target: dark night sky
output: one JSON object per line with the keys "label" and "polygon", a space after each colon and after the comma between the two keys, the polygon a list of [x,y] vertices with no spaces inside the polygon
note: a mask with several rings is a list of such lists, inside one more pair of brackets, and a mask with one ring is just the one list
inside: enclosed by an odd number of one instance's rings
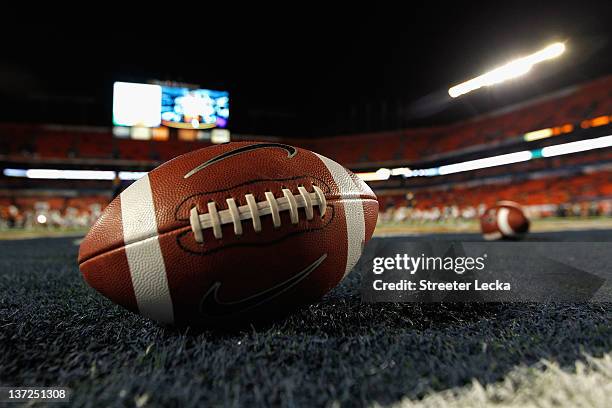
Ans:
{"label": "dark night sky", "polygon": [[[0,60],[0,120],[106,125],[111,121],[112,83],[117,80],[143,82],[152,79],[184,81],[209,88],[231,91],[231,130],[239,133],[313,136],[427,125],[457,120],[612,72],[610,25],[612,6],[584,1],[565,4],[474,2],[451,6],[443,2],[406,6],[400,9],[376,8],[348,10],[300,9],[263,16],[263,11],[239,18],[226,11],[227,19],[170,18],[130,25],[130,19],[91,24],[84,22],[25,23],[3,28],[4,43]],[[558,40],[566,41],[569,51],[559,60],[537,66],[529,76],[449,103],[446,88]]]}

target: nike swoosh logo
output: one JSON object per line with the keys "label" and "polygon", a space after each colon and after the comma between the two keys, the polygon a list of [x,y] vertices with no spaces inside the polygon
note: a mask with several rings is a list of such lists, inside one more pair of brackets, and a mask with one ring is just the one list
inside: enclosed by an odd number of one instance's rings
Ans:
{"label": "nike swoosh logo", "polygon": [[315,270],[316,270],[327,257],[327,253],[325,253],[313,263],[301,271],[287,280],[273,287],[243,299],[228,302],[224,302],[219,299],[218,293],[222,284],[216,281],[206,293],[200,303],[200,314],[206,317],[222,317],[241,313],[256,307],[277,297],[295,286],[311,274]]}
{"label": "nike swoosh logo", "polygon": [[287,153],[289,158],[293,158],[297,153],[297,149],[294,147],[289,145],[278,143],[259,143],[241,147],[224,153],[209,160],[196,167],[187,173],[184,177],[185,179],[191,177],[191,176],[209,166],[219,162],[225,159],[250,151],[258,149],[267,148],[277,148],[284,149]]}

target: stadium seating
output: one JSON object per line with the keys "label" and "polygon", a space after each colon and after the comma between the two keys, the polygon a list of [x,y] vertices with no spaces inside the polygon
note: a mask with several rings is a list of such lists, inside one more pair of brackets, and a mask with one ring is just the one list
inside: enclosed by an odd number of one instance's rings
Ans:
{"label": "stadium seating", "polygon": [[79,157],[88,158],[112,158],[115,150],[114,147],[113,139],[109,139],[108,134],[104,133],[96,133],[90,132],[88,133],[84,133],[80,135],[77,149]]}
{"label": "stadium seating", "polygon": [[149,158],[149,154],[150,146],[147,141],[133,140],[129,140],[118,140],[118,158],[126,160],[144,160]]}
{"label": "stadium seating", "polygon": [[[445,126],[307,139],[274,139],[306,148],[323,154],[349,167],[358,167],[396,161],[415,163],[454,154],[473,147],[494,148],[506,141],[533,130],[570,124],[576,128],[593,126],[592,118],[600,118],[599,123],[606,125],[612,118],[612,76],[608,76],[504,111]],[[612,199],[612,172],[597,170],[603,165],[612,161],[612,151],[608,149],[532,161],[431,178],[402,179],[401,188],[405,191],[414,190],[414,198],[411,202],[417,210],[446,208],[450,203],[460,208],[494,204],[497,200],[510,199],[529,205],[599,202]],[[138,167],[152,166],[193,150],[211,145],[209,141],[181,141],[173,137],[165,141],[146,141],[115,138],[108,128],[73,128],[65,126],[10,124],[0,124],[0,158],[43,161],[47,159],[69,163],[75,159],[99,159],[114,163],[137,162]],[[0,176],[1,185],[5,192],[0,197],[0,221],[5,220],[17,209],[20,221],[34,223],[33,215],[42,211],[54,213],[57,222],[63,218],[68,225],[86,225],[110,201],[111,185],[109,181],[32,180]],[[385,195],[385,184],[373,182],[372,187],[381,191],[381,209],[407,207],[406,193]],[[80,191],[77,197],[54,196],[53,191],[71,190]],[[47,193],[39,195],[6,194],[21,189],[30,189]],[[477,187],[471,187],[470,180],[492,180],[493,184],[482,183]]]}
{"label": "stadium seating", "polygon": [[[577,126],[586,119],[612,114],[612,76],[608,76],[539,100],[526,103],[502,113],[489,115],[442,127],[412,129],[311,139],[288,139],[287,142],[319,152],[348,166],[397,160],[414,161],[471,147],[482,145],[493,147],[510,137],[519,136],[527,132],[570,123]],[[19,155],[31,153],[43,158],[68,158],[73,157],[165,161],[191,150],[206,146],[211,143],[203,141],[186,142],[173,139],[157,142],[121,139],[114,138],[109,129],[85,130],[58,129],[35,125],[0,124],[0,154]]]}
{"label": "stadium seating", "polygon": [[[612,171],[600,171],[593,173],[576,176],[541,178],[543,179],[530,179],[509,184],[505,183],[492,184],[469,188],[452,186],[442,189],[423,189],[414,191],[415,208],[420,209],[442,208],[447,206],[451,203],[460,207],[467,206],[477,207],[482,204],[489,206],[500,200],[510,200],[519,202],[524,205],[534,205],[549,204],[560,205],[566,203],[588,201],[596,199],[612,199]],[[405,195],[381,196],[381,205],[386,206],[391,205],[398,207],[406,205]]]}
{"label": "stadium seating", "polygon": [[79,135],[71,132],[65,132],[47,131],[36,136],[36,155],[43,158],[68,158],[76,156],[76,145]]}

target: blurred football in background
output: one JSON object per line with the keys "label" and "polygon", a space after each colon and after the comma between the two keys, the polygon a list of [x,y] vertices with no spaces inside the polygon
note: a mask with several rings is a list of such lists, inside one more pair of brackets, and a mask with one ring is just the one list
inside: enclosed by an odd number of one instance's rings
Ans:
{"label": "blurred football in background", "polygon": [[530,222],[523,209],[519,204],[511,201],[500,201],[494,206],[486,210],[480,219],[481,229],[483,236],[486,240],[515,239],[520,239],[529,231]]}

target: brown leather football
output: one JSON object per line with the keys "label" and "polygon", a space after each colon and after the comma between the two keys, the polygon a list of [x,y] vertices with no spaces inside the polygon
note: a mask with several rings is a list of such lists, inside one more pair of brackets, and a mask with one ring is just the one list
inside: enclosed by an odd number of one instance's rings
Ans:
{"label": "brown leather football", "polygon": [[219,145],[191,152],[165,163],[135,182],[111,202],[81,243],[78,260],[81,272],[89,285],[121,306],[162,323],[183,325],[213,322],[229,323],[260,318],[263,314],[281,311],[319,299],[342,280],[357,263],[364,245],[371,237],[377,221],[378,202],[373,192],[362,180],[336,162],[310,151],[278,143],[241,142]]}
{"label": "brown leather football", "polygon": [[521,206],[517,203],[510,201],[500,201],[494,206],[486,210],[480,219],[482,235],[487,240],[512,239],[520,239],[528,232],[530,223]]}

